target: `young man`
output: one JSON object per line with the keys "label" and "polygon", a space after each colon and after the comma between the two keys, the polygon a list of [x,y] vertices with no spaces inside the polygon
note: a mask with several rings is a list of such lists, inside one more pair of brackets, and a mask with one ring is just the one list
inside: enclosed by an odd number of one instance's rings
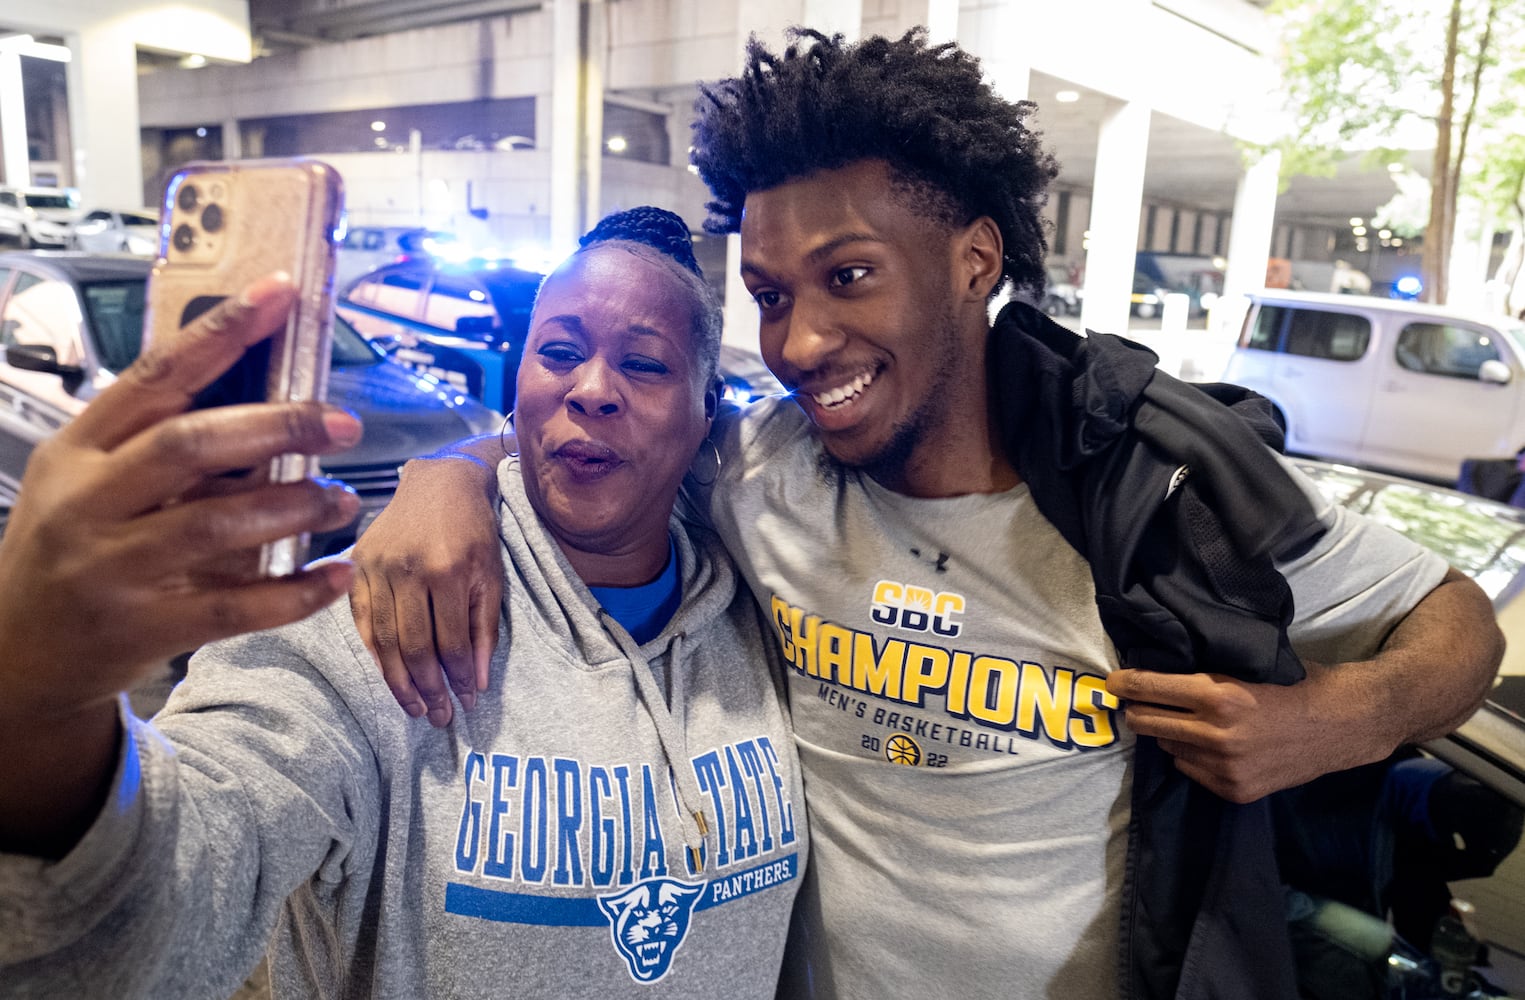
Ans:
{"label": "young man", "polygon": [[[1317,500],[1260,445],[1245,450],[1237,420],[1196,390],[1154,375],[1152,359],[1112,339],[1075,340],[1020,303],[991,327],[986,306],[1006,280],[1028,295],[1041,291],[1044,247],[1039,209],[1055,167],[1025,122],[1033,107],[1000,99],[956,46],[927,47],[919,33],[849,45],[809,32],[780,57],[753,42],[743,76],[703,88],[693,157],[714,195],[710,229],[742,233],[742,274],[760,309],[762,354],[792,395],[760,402],[716,425],[720,470],[698,469],[694,501],[736,557],[790,664],[790,698],[816,849],[797,910],[781,996],[1284,997],[1293,995],[1280,895],[1263,806],[1233,807],[1452,729],[1476,707],[1502,651],[1488,602],[1474,586],[1419,547]],[[498,623],[489,518],[457,513],[491,486],[472,462],[413,464],[396,501],[412,514],[380,520],[360,542],[354,609],[399,702],[440,724],[450,713],[440,669],[468,709]],[[451,537],[404,535],[404,525],[433,523],[453,512]]]}

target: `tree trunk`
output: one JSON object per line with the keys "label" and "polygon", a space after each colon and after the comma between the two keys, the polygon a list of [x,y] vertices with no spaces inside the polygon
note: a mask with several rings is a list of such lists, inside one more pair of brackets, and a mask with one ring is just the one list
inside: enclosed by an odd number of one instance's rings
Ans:
{"label": "tree trunk", "polygon": [[1455,193],[1452,185],[1451,152],[1455,75],[1462,0],[1453,0],[1448,24],[1443,75],[1441,83],[1441,104],[1436,123],[1436,144],[1432,163],[1430,212],[1426,228],[1421,264],[1424,301],[1443,304],[1446,300],[1446,280],[1451,249],[1448,236],[1454,224]]}

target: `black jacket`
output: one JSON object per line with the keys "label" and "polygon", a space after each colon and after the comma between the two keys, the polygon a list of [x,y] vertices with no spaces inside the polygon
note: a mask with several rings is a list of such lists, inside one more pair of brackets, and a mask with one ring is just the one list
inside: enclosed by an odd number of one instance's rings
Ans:
{"label": "black jacket", "polygon": [[[1177,672],[1218,672],[1253,682],[1294,683],[1305,673],[1285,634],[1294,612],[1290,590],[1271,559],[1289,557],[1323,532],[1306,497],[1265,445],[1281,446],[1282,431],[1263,398],[1236,386],[1194,386],[1157,371],[1155,355],[1140,345],[1109,335],[1076,336],[1024,303],[1003,308],[992,329],[989,364],[1000,436],[1040,510],[1090,563],[1101,619],[1125,667]],[[1182,776],[1152,739],[1139,738],[1134,763],[1132,811],[1123,895],[1121,993],[1127,1000],[1288,1000],[1297,996],[1268,804],[1232,805]]]}

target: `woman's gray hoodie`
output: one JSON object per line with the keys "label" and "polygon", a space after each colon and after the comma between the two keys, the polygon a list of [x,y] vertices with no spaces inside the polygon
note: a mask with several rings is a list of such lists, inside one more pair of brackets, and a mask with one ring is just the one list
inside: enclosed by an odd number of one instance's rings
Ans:
{"label": "woman's gray hoodie", "polygon": [[85,838],[60,862],[0,855],[0,997],[221,998],[236,989],[270,943],[276,997],[772,998],[794,894],[806,860],[806,824],[799,774],[776,673],[754,604],[713,535],[673,521],[684,591],[683,605],[658,638],[640,647],[599,608],[528,506],[515,460],[500,469],[508,631],[493,660],[490,689],[442,731],[406,717],[396,705],[341,602],[298,624],[206,647],[153,725],[129,717],[111,798]]}

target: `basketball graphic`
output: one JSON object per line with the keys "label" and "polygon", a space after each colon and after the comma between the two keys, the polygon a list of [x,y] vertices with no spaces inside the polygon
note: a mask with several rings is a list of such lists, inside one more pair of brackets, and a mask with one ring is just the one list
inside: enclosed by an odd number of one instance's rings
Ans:
{"label": "basketball graphic", "polygon": [[909,736],[902,734],[896,734],[889,737],[885,744],[885,756],[889,762],[906,766],[916,766],[922,761],[922,752],[916,741]]}

